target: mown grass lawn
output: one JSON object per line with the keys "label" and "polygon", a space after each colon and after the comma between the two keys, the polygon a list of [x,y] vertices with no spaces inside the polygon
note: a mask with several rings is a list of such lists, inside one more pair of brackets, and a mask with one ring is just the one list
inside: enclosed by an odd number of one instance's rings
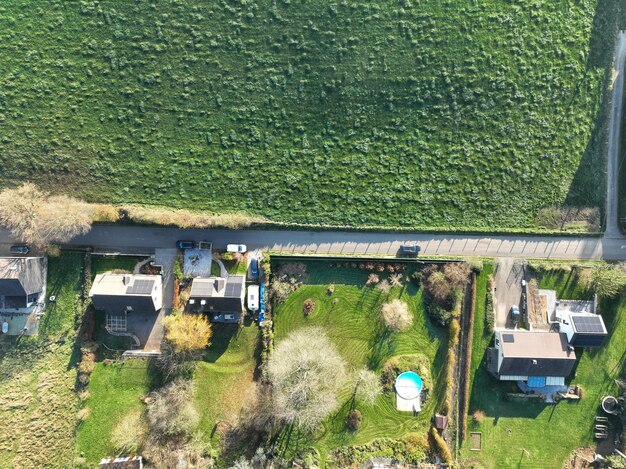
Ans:
{"label": "mown grass lawn", "polygon": [[[602,348],[592,352],[575,351],[580,360],[570,383],[582,386],[585,394],[580,402],[561,402],[555,405],[545,405],[531,400],[517,401],[507,401],[506,391],[514,391],[514,385],[499,383],[486,372],[484,358],[480,361],[491,338],[480,337],[478,342],[474,336],[474,350],[473,367],[477,367],[472,385],[470,411],[481,409],[488,415],[481,424],[468,424],[468,430],[482,432],[482,452],[469,451],[467,442],[462,448],[461,459],[467,461],[478,461],[488,468],[518,467],[525,468],[559,468],[572,450],[578,446],[594,445],[592,430],[595,415],[602,396],[616,392],[615,379],[623,373],[625,361],[624,351],[626,347],[626,295],[616,301],[604,302],[601,306],[604,320],[610,335]],[[568,272],[553,271],[541,279],[540,288],[555,288],[559,291],[568,291],[574,299],[584,296],[582,285],[567,285],[573,281]],[[484,316],[484,310],[477,310],[476,325]],[[577,298],[575,292],[581,293]]]}
{"label": "mown grass lawn", "polygon": [[74,390],[76,371],[73,353],[75,336],[74,327],[81,284],[82,253],[63,252],[60,257],[50,258],[48,266],[47,294],[56,296],[56,302],[47,304],[45,315],[41,320],[39,336],[17,338],[13,337],[0,337],[0,435],[0,467],[40,468],[45,467],[71,467],[74,455],[74,434],[77,406],[77,400]]}
{"label": "mown grass lawn", "polygon": [[246,211],[278,221],[354,225],[508,228],[535,227],[538,208],[564,204],[601,206],[604,199],[604,171],[601,103],[607,87],[615,30],[624,23],[619,0],[523,2],[456,0],[358,0],[347,2],[258,0],[222,2],[72,2],[53,0],[38,6],[24,0],[3,0],[0,10],[0,168],[0,186],[28,180],[95,200],[122,201],[220,211]]}
{"label": "mown grass lawn", "polygon": [[123,270],[132,273],[134,268],[143,258],[123,256],[92,256],[91,261],[91,272],[93,277],[98,274],[116,270]]}
{"label": "mown grass lawn", "polygon": [[141,398],[150,391],[159,380],[150,371],[150,361],[142,359],[130,359],[105,366],[102,362],[97,363],[94,370],[88,387],[89,396],[82,407],[89,409],[90,415],[80,426],[77,433],[76,446],[76,451],[87,467],[94,467],[103,457],[117,455],[110,438],[115,428],[128,413],[137,410],[143,411],[145,406]]}
{"label": "mown grass lawn", "polygon": [[[443,329],[434,325],[424,313],[421,292],[410,281],[402,287],[393,287],[389,293],[384,293],[373,286],[364,286],[368,273],[356,269],[328,268],[326,263],[308,263],[309,280],[275,310],[274,323],[277,344],[291,332],[304,327],[316,326],[324,330],[347,363],[350,371],[356,371],[365,366],[379,372],[385,362],[393,356],[420,353],[425,355],[430,361],[434,386],[418,417],[395,410],[395,397],[392,392],[381,395],[373,406],[357,402],[357,408],[363,413],[362,427],[355,433],[348,431],[345,424],[352,389],[347,388],[342,395],[343,407],[323,424],[323,428],[312,437],[297,435],[290,437],[298,441],[282,442],[286,447],[312,445],[320,451],[323,460],[331,451],[345,445],[362,444],[379,437],[398,438],[410,432],[424,433],[441,397],[440,380],[440,370],[447,342],[446,334]],[[397,334],[390,333],[383,327],[379,309],[383,303],[399,297],[408,303],[415,321],[409,329]],[[306,318],[303,313],[303,302],[312,298],[315,302],[314,312]],[[335,292],[330,296],[326,290],[329,284],[335,284]]]}

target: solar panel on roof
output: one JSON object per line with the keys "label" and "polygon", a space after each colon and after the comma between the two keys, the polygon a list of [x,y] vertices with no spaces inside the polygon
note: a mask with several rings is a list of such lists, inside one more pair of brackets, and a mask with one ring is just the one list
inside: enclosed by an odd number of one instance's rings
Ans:
{"label": "solar panel on roof", "polygon": [[232,278],[234,279],[229,278],[225,288],[224,297],[239,297],[241,294],[243,286],[243,278]]}
{"label": "solar panel on roof", "polygon": [[593,316],[572,316],[571,318],[574,324],[576,331],[582,333],[604,333],[605,330],[603,326],[602,318],[598,315]]}
{"label": "solar panel on roof", "polygon": [[512,334],[503,334],[502,336],[503,342],[508,343],[514,343],[514,335]]}
{"label": "solar panel on roof", "polygon": [[142,280],[137,280],[130,286],[126,289],[126,294],[137,294],[141,295],[150,294],[154,285],[154,280],[148,280],[140,279]]}

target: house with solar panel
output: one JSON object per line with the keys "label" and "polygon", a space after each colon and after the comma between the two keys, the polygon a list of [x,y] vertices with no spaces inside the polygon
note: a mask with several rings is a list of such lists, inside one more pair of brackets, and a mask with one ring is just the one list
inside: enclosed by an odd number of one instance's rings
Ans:
{"label": "house with solar panel", "polygon": [[106,316],[105,326],[108,332],[115,335],[126,335],[134,338],[136,348],[145,345],[157,320],[158,314],[162,308],[163,296],[162,277],[158,275],[102,273],[96,276],[93,283],[89,294],[94,308],[104,312]]}
{"label": "house with solar panel", "polygon": [[238,323],[242,317],[244,311],[245,279],[245,275],[231,275],[225,278],[221,277],[193,278],[187,310],[191,312],[207,314],[210,320],[214,322],[231,323]]}
{"label": "house with solar panel", "polygon": [[529,388],[540,388],[546,386],[563,386],[567,377],[571,374],[576,362],[575,348],[569,344],[566,333],[539,331],[513,330],[496,330],[495,337],[495,347],[488,349],[488,371],[500,381],[513,381],[525,383]]}

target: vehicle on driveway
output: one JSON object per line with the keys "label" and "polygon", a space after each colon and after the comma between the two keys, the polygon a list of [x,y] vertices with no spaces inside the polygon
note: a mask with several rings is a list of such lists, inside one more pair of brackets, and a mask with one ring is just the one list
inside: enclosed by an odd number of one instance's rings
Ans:
{"label": "vehicle on driveway", "polygon": [[519,323],[520,319],[520,311],[518,306],[514,305],[513,305],[510,310],[511,318],[512,322],[515,324]]}
{"label": "vehicle on driveway", "polygon": [[200,241],[198,245],[198,248],[201,250],[212,250],[212,243],[210,242],[204,241]]}
{"label": "vehicle on driveway", "polygon": [[256,312],[259,308],[259,285],[250,285],[247,290],[247,303],[248,309],[252,312]]}
{"label": "vehicle on driveway", "polygon": [[10,247],[10,252],[14,254],[28,254],[29,251],[29,247],[25,245],[15,245]]}
{"label": "vehicle on driveway", "polygon": [[259,274],[258,261],[258,259],[254,258],[253,258],[250,263],[250,269],[251,275],[253,278],[257,278]]}
{"label": "vehicle on driveway", "polygon": [[196,243],[193,241],[180,240],[176,242],[176,247],[180,249],[193,249],[196,247]]}
{"label": "vehicle on driveway", "polygon": [[244,253],[248,250],[247,249],[246,245],[242,244],[228,244],[227,247],[227,252],[240,253]]}
{"label": "vehicle on driveway", "polygon": [[403,255],[418,255],[421,249],[419,245],[401,245],[400,248],[400,253]]}

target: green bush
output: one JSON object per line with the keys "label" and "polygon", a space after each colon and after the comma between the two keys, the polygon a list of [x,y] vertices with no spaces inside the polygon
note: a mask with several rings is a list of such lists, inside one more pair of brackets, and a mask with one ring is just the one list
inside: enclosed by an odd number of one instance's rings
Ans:
{"label": "green bush", "polygon": [[431,438],[433,442],[433,449],[442,459],[447,465],[452,465],[454,461],[449,447],[443,438],[439,434],[435,427],[431,427],[430,434]]}

